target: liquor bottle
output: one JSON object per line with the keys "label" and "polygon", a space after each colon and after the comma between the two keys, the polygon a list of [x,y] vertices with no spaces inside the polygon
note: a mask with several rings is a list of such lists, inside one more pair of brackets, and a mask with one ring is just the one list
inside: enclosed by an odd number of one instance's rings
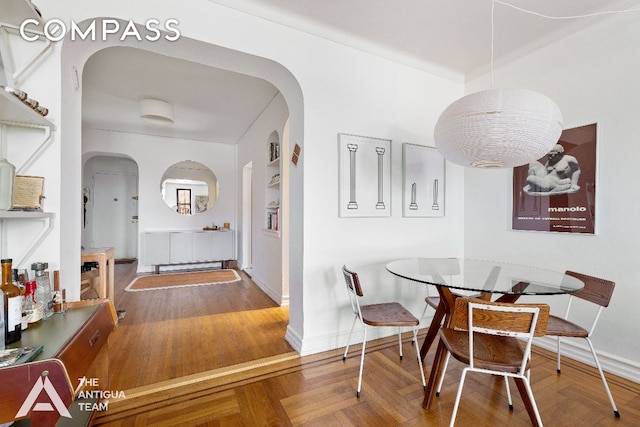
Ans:
{"label": "liquor bottle", "polygon": [[2,281],[0,287],[3,293],[5,333],[5,344],[10,344],[21,339],[22,300],[19,288],[12,283],[12,259],[0,259],[2,271]]}
{"label": "liquor bottle", "polygon": [[[2,313],[0,316],[0,351],[5,349],[5,338],[6,334],[4,324],[4,298],[0,296],[0,313]],[[1,290],[0,293],[4,294]]]}
{"label": "liquor bottle", "polygon": [[43,319],[46,320],[53,314],[53,294],[51,288],[50,280],[45,270],[48,268],[48,263],[40,262],[32,263],[31,269],[34,270],[36,284],[35,297],[35,301],[43,307]]}
{"label": "liquor bottle", "polygon": [[36,280],[26,282],[26,288],[25,297],[23,305],[23,309],[26,315],[28,326],[31,326],[40,322],[42,318],[43,314],[43,310],[41,306],[35,301]]}

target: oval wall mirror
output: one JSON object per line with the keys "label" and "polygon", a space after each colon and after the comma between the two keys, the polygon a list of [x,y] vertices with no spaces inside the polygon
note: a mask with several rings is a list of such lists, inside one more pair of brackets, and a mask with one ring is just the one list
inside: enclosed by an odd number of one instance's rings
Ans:
{"label": "oval wall mirror", "polygon": [[193,215],[204,212],[211,208],[216,202],[219,192],[219,184],[216,175],[206,166],[198,162],[187,160],[176,163],[168,168],[163,175],[161,179],[161,194],[164,201],[168,207],[182,215]]}

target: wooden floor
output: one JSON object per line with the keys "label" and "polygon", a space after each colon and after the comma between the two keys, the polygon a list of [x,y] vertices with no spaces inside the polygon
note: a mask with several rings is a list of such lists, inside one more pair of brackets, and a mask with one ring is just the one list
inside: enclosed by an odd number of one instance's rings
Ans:
{"label": "wooden floor", "polygon": [[109,385],[111,389],[125,390],[185,376],[293,351],[292,347],[284,340],[288,319],[288,308],[279,307],[250,280],[244,273],[240,272],[241,282],[140,292],[125,292],[124,289],[136,275],[136,263],[116,264],[115,303],[117,310],[125,310],[126,314],[110,338],[110,349]]}
{"label": "wooden floor", "polygon": [[[287,310],[275,307],[246,276],[241,285],[243,297],[232,296],[239,289],[223,288],[208,296],[195,291],[183,292],[173,298],[120,292],[129,279],[119,280],[116,306],[128,312],[110,341],[112,390],[125,390],[126,398],[110,400],[107,412],[101,412],[95,424],[110,426],[448,426],[462,365],[451,361],[442,392],[428,412],[421,407],[423,394],[418,368],[408,334],[405,340],[405,358],[400,360],[397,353],[397,339],[389,338],[370,342],[367,347],[362,396],[356,397],[360,347],[355,345],[344,363],[341,349],[300,358],[283,340],[287,319]],[[599,378],[594,369],[570,360],[564,361],[562,375],[556,375],[554,354],[535,348],[533,358],[532,385],[543,422],[551,426],[640,426],[640,385],[608,374],[609,383],[622,418],[615,418]],[[460,426],[527,426],[531,424],[518,396],[514,396],[514,410],[509,412],[502,379],[472,374],[467,379],[456,424]],[[426,373],[430,371],[434,350],[425,359]],[[117,264],[118,276],[131,275],[123,266]],[[248,313],[242,313],[236,303],[247,307]],[[254,315],[260,319],[248,327]]]}

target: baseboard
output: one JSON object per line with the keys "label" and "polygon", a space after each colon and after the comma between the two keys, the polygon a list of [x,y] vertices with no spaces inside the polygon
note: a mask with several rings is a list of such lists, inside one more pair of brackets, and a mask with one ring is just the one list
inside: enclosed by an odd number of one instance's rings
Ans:
{"label": "baseboard", "polygon": [[271,289],[257,276],[253,275],[251,279],[267,296],[280,306],[289,306],[288,294],[285,299],[285,297],[276,293]]}
{"label": "baseboard", "polygon": [[302,340],[299,334],[298,334],[293,330],[291,329],[290,324],[287,328],[285,336],[285,340],[292,346],[294,350],[300,354],[302,354],[301,350],[302,348]]}
{"label": "baseboard", "polygon": [[[600,350],[596,347],[597,356],[603,370],[604,371],[636,383],[640,383],[640,364],[626,359],[621,358]],[[596,368],[595,364],[591,353],[585,340],[573,338],[561,339],[561,353],[562,357],[566,357]],[[556,352],[556,339],[551,337],[544,337],[535,339],[534,344],[549,351]]]}

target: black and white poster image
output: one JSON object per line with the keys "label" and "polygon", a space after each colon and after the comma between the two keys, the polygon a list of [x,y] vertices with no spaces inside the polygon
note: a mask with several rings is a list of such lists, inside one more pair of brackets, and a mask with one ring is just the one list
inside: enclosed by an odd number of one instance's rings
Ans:
{"label": "black and white poster image", "polygon": [[413,144],[403,143],[403,217],[444,217],[445,171],[445,160],[436,148]]}
{"label": "black and white poster image", "polygon": [[595,234],[596,162],[596,148],[597,124],[590,125],[564,130],[557,143],[546,156],[528,164],[514,168],[513,181],[513,205],[512,230],[524,230]]}
{"label": "black and white poster image", "polygon": [[387,217],[391,215],[390,197],[391,185],[391,141],[383,139],[361,136],[339,133],[338,137],[339,147],[339,217]]}

